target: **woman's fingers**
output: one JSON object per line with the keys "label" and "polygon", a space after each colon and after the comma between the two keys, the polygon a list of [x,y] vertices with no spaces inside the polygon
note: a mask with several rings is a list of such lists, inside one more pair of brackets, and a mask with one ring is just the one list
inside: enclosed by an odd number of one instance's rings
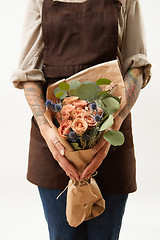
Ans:
{"label": "woman's fingers", "polygon": [[60,153],[62,155],[64,155],[65,149],[64,147],[61,143],[57,137],[55,137],[52,141],[54,145]]}
{"label": "woman's fingers", "polygon": [[64,170],[66,172],[69,174],[71,174],[74,178],[79,180],[79,176],[78,172],[74,166],[67,160],[69,159],[67,159],[63,156],[59,154],[58,158],[58,162],[59,164]]}
{"label": "woman's fingers", "polygon": [[77,179],[71,174],[66,173],[66,175],[70,177],[71,179],[75,181]]}
{"label": "woman's fingers", "polygon": [[72,175],[75,178],[79,179],[79,175],[77,170],[76,169],[65,157],[61,155],[57,148],[55,146],[52,141],[50,141],[47,143],[50,150],[52,154],[55,159],[59,164],[63,170],[67,173]]}
{"label": "woman's fingers", "polygon": [[102,135],[101,137],[95,146],[93,147],[92,152],[95,154],[103,147],[106,142],[106,141],[103,137]]}
{"label": "woman's fingers", "polygon": [[[44,133],[43,131],[43,136],[47,143],[47,144],[51,142],[52,144],[53,145],[57,148],[61,155],[64,155],[65,149],[64,147],[59,140],[56,135],[55,131],[50,127],[51,128],[47,128],[47,129]],[[50,147],[52,147],[51,145],[50,143]]]}
{"label": "woman's fingers", "polygon": [[60,142],[52,128],[47,128],[47,132],[46,130],[43,134],[43,136],[54,158],[59,164],[64,171],[65,171],[67,175],[71,176],[71,178],[75,180],[76,178],[79,179],[79,175],[77,170],[76,169],[64,156],[65,149],[63,145]]}
{"label": "woman's fingers", "polygon": [[91,162],[86,168],[83,172],[80,178],[81,181],[83,178],[87,178],[96,171],[99,166],[100,166],[103,161],[103,160],[106,156],[108,152],[110,145],[110,143],[109,145],[107,141],[103,146],[98,152]]}

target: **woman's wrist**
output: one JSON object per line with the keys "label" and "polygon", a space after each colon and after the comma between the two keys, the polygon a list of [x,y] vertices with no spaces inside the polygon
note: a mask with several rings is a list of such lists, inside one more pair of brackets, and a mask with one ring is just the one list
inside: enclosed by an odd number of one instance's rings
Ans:
{"label": "woman's wrist", "polygon": [[45,117],[37,120],[37,122],[41,133],[43,136],[43,134],[48,128],[52,128],[51,127],[48,122],[45,118]]}
{"label": "woman's wrist", "polygon": [[30,107],[32,112],[33,112],[35,118],[38,126],[40,130],[41,134],[48,128],[50,127],[50,126],[44,115],[44,114],[46,110],[45,105],[45,98],[44,96],[42,82],[33,82],[27,81],[23,83],[25,96]]}

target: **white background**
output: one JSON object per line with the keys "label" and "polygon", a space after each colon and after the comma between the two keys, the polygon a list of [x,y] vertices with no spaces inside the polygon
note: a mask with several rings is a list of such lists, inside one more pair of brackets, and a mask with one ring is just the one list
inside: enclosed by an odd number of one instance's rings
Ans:
{"label": "white background", "polygon": [[[0,149],[0,239],[5,240],[13,239],[14,240],[48,240],[48,234],[47,225],[45,221],[37,187],[26,180],[30,127],[30,119],[32,115],[31,111],[26,101],[23,90],[15,89],[10,81],[10,77],[16,66],[20,52],[20,46],[22,26],[26,3],[26,0],[1,1],[0,16],[0,68],[1,84],[0,93],[1,113],[0,136],[1,136]],[[130,194],[127,205],[120,236],[120,240],[160,240],[160,193],[159,189],[160,175],[159,139],[160,133],[160,114],[158,98],[160,87],[160,66],[159,62],[160,46],[159,42],[160,4],[159,0],[140,0],[145,24],[148,53],[148,57],[152,65],[152,78],[146,88],[142,89],[138,99],[132,110],[132,122],[135,151],[137,162],[137,174],[138,190],[134,193]]]}

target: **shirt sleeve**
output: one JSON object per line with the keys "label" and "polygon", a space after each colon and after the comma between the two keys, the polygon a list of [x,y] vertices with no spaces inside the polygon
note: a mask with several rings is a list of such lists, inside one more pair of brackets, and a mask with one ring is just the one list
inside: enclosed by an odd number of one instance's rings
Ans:
{"label": "shirt sleeve", "polygon": [[144,23],[141,8],[139,1],[140,0],[131,0],[129,1],[125,1],[127,2],[126,11],[127,9],[126,18],[126,29],[123,48],[122,53],[123,57],[124,73],[125,74],[129,68],[138,67],[142,67],[143,65],[143,83],[142,88],[143,88],[147,85],[150,80],[151,76],[151,64],[148,60],[147,57],[147,53],[145,35]]}
{"label": "shirt sleeve", "polygon": [[42,5],[42,0],[28,0],[23,25],[22,32],[21,47],[18,65],[16,70],[14,71],[13,72],[11,76],[11,80],[15,88],[22,89],[23,89],[23,85],[22,82],[27,81],[42,81],[43,85],[46,81],[42,70],[43,62],[43,55],[44,45],[42,37],[41,17]]}

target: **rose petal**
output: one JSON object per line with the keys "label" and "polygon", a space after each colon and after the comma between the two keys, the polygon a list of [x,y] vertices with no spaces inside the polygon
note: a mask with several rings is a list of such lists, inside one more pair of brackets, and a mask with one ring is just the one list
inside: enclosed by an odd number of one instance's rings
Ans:
{"label": "rose petal", "polygon": [[68,135],[71,130],[72,121],[70,120],[65,120],[60,123],[60,127],[58,129],[58,134],[64,139],[68,138],[67,137],[66,135]]}
{"label": "rose petal", "polygon": [[97,125],[97,123],[94,118],[91,114],[87,113],[84,117],[84,119],[87,123],[89,127],[93,127]]}
{"label": "rose petal", "polygon": [[66,104],[68,105],[64,105],[61,111],[61,113],[66,112],[67,112],[71,113],[72,111],[72,110],[76,107],[70,104]]}
{"label": "rose petal", "polygon": [[78,100],[78,97],[66,97],[65,99],[64,97],[63,104],[73,104],[71,103],[75,101]]}
{"label": "rose petal", "polygon": [[78,119],[74,119],[74,121],[72,123],[72,127],[73,131],[77,133],[78,134],[82,134],[87,130],[88,126],[87,122],[82,118],[76,118]]}
{"label": "rose petal", "polygon": [[72,112],[72,116],[74,119],[79,118],[84,118],[84,117],[86,114],[87,113],[85,109],[79,108],[75,108]]}
{"label": "rose petal", "polygon": [[84,100],[76,100],[78,101],[74,101],[72,104],[76,107],[80,107],[84,108],[89,104]]}

